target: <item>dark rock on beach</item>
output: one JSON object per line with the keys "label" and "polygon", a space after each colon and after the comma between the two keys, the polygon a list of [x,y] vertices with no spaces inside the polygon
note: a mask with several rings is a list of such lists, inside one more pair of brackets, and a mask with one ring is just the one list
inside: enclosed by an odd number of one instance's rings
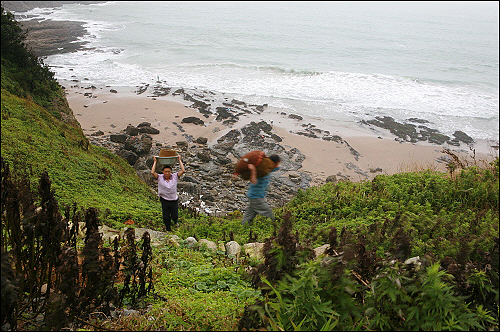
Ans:
{"label": "dark rock on beach", "polygon": [[415,143],[419,138],[418,132],[416,130],[416,125],[412,124],[404,124],[396,122],[393,118],[388,116],[382,117],[377,117],[373,120],[361,121],[362,123],[374,125],[382,128],[387,129],[393,134],[401,139]]}
{"label": "dark rock on beach", "polygon": [[104,132],[100,130],[97,131],[91,134],[91,136],[100,136],[104,135]]}
{"label": "dark rock on beach", "polygon": [[423,119],[415,118],[410,118],[408,119],[406,120],[408,121],[422,124],[426,123],[429,123],[429,121]]}
{"label": "dark rock on beach", "polygon": [[293,119],[300,120],[298,121],[303,120],[303,117],[298,115],[292,114],[291,113],[288,117]]}
{"label": "dark rock on beach", "polygon": [[208,139],[204,137],[200,137],[198,138],[193,142],[200,144],[207,144],[208,140]]}
{"label": "dark rock on beach", "polygon": [[181,123],[191,123],[197,125],[204,125],[204,121],[196,117],[190,116],[192,117],[187,117],[182,119]]}
{"label": "dark rock on beach", "polygon": [[111,134],[109,137],[111,141],[111,142],[120,143],[125,143],[128,137],[128,135],[122,134]]}
{"label": "dark rock on beach", "polygon": [[123,149],[121,149],[117,151],[116,154],[127,160],[127,161],[130,165],[134,165],[136,162],[138,158],[137,154],[131,151]]}
{"label": "dark rock on beach", "polygon": [[151,127],[151,123],[147,122],[143,122],[137,126],[139,133],[154,134],[159,134],[159,130],[155,128]]}
{"label": "dark rock on beach", "polygon": [[461,131],[455,131],[453,134],[456,140],[461,141],[467,144],[471,144],[475,142],[474,141],[470,136],[465,133]]}
{"label": "dark rock on beach", "polygon": [[127,138],[124,144],[125,144],[125,150],[128,150],[133,152],[139,156],[143,156],[149,153],[152,147],[152,137],[146,134],[144,134],[140,137],[131,137]]}
{"label": "dark rock on beach", "polygon": [[168,95],[171,89],[171,88],[162,87],[158,86],[155,86],[153,91],[153,95],[154,97],[158,97]]}
{"label": "dark rock on beach", "polygon": [[125,128],[125,133],[128,135],[133,136],[137,136],[139,133],[139,128],[131,125],[128,125],[126,129]]}
{"label": "dark rock on beach", "polygon": [[216,121],[223,121],[227,119],[233,119],[234,117],[233,113],[231,112],[229,108],[221,107],[217,107],[216,110],[217,118],[216,116]]}
{"label": "dark rock on beach", "polygon": [[147,90],[149,86],[149,84],[145,84],[145,85],[137,87],[136,93],[138,94],[136,95],[139,95],[147,91]]}

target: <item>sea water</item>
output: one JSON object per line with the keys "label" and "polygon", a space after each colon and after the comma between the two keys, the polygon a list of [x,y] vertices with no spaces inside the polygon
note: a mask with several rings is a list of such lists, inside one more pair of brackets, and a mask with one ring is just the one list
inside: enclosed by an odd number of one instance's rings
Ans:
{"label": "sea water", "polygon": [[35,9],[25,14],[45,19],[83,21],[89,33],[81,39],[89,42],[82,51],[47,56],[44,60],[61,80],[84,79],[86,83],[125,86],[160,83],[165,86],[214,91],[250,103],[263,104],[292,113],[321,119],[340,124],[354,124],[380,116],[389,116],[401,122],[413,117],[430,121],[429,126],[451,136],[455,130],[461,130],[476,139],[499,140],[499,31],[498,2],[222,2],[118,1],[91,5],[70,4],[54,9]]}

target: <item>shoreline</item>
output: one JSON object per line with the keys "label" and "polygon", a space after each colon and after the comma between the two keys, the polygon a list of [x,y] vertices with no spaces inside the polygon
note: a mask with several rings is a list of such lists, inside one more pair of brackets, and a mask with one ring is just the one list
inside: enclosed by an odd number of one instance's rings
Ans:
{"label": "shoreline", "polygon": [[[203,114],[197,109],[190,107],[193,103],[171,93],[159,96],[152,96],[147,93],[140,93],[132,87],[93,86],[89,83],[79,82],[59,82],[66,90],[66,96],[71,109],[86,135],[90,136],[100,130],[106,135],[117,134],[129,125],[136,126],[143,122],[150,122],[151,126],[159,130],[159,134],[151,135],[154,141],[166,145],[174,145],[179,141],[193,141],[200,137],[207,138],[209,147],[217,143],[218,139],[233,129],[239,129],[251,122],[264,121],[272,126],[272,132],[281,138],[281,145],[288,150],[295,148],[305,155],[300,171],[308,174],[312,177],[311,185],[322,184],[331,176],[336,176],[353,181],[369,180],[379,174],[392,174],[409,171],[415,171],[429,168],[446,172],[446,162],[450,157],[442,152],[445,147],[464,158],[473,154],[464,143],[459,147],[446,144],[441,145],[424,142],[411,143],[399,140],[387,130],[374,126],[334,124],[318,119],[301,117],[295,118],[278,110],[264,108],[260,113],[242,112],[236,122],[226,123],[216,120],[216,113]],[[492,143],[484,142],[475,143],[476,160],[492,161],[498,155],[498,151],[491,147]],[[304,129],[311,133],[326,133],[337,141],[305,136]],[[185,117],[195,117],[201,119],[205,124],[181,123]]]}

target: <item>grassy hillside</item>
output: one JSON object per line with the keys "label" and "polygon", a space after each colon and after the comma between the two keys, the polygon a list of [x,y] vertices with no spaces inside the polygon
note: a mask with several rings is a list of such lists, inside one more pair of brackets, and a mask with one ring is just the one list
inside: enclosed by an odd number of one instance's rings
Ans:
{"label": "grassy hillside", "polygon": [[[43,171],[47,170],[60,205],[71,205],[75,203],[81,208],[95,207],[101,211],[101,217],[110,223],[116,222],[121,223],[130,218],[141,225],[161,225],[156,198],[146,184],[138,178],[134,171],[126,161],[103,148],[90,145],[69,107],[62,89],[53,78],[53,74],[21,44],[22,35],[15,22],[2,15],[1,104],[1,152],[4,159],[19,176],[29,177],[32,181],[32,189],[36,191],[38,178]],[[104,213],[108,208],[110,213]]]}
{"label": "grassy hillside", "polygon": [[91,206],[98,208],[104,213],[107,208],[111,210],[110,219],[123,222],[129,218],[142,222],[154,220],[158,215],[152,212],[158,209],[154,194],[139,180],[134,171],[125,160],[103,148],[90,145],[79,126],[71,125],[57,119],[44,108],[25,98],[19,98],[2,89],[1,123],[2,137],[1,145],[2,155],[20,173],[26,172],[34,181],[33,185],[38,186],[36,180],[43,171],[47,171],[53,183],[52,186],[61,205],[71,205],[76,202],[79,207],[87,208]]}
{"label": "grassy hillside", "polygon": [[[292,211],[298,225],[297,230],[302,234],[311,234],[310,239],[319,244],[326,241],[314,233],[326,235],[331,226],[337,227],[339,234],[344,227],[351,232],[370,234],[370,230],[376,225],[392,222],[403,228],[410,238],[411,250],[410,255],[415,256],[433,252],[440,258],[457,253],[458,248],[450,246],[450,242],[465,237],[472,248],[479,243],[491,245],[494,238],[498,233],[498,160],[489,169],[469,168],[452,178],[446,174],[430,171],[396,174],[391,176],[379,175],[370,182],[329,184],[300,193],[288,204],[287,209]],[[377,243],[377,247],[387,249],[393,244],[389,242]],[[311,226],[317,229],[311,232]]]}
{"label": "grassy hillside", "polygon": [[[488,168],[467,168],[451,176],[430,171],[381,176],[370,182],[356,183],[348,182],[332,183],[302,191],[284,207],[276,210],[277,224],[273,225],[265,218],[257,217],[252,227],[241,227],[241,215],[237,212],[226,217],[188,216],[176,231],[182,238],[198,234],[198,238],[228,241],[230,236],[240,243],[252,240],[264,241],[265,261],[246,258],[238,260],[219,251],[214,252],[202,247],[164,245],[150,249],[146,238],[136,244],[125,239],[120,250],[115,249],[114,257],[121,254],[125,260],[123,270],[114,277],[108,274],[115,269],[114,264],[104,259],[95,262],[100,280],[111,283],[98,293],[90,282],[82,283],[77,303],[84,303],[90,288],[101,307],[82,307],[66,300],[78,295],[63,279],[54,288],[73,295],[60,302],[61,309],[78,315],[95,311],[110,313],[103,300],[111,301],[109,289],[119,295],[126,290],[126,275],[141,279],[140,266],[148,267],[151,274],[144,284],[155,287],[147,296],[137,296],[137,284],[115,306],[138,310],[141,314],[111,319],[104,317],[81,323],[88,328],[92,325],[114,330],[311,330],[489,330],[498,326],[498,174],[498,159]],[[102,257],[112,259],[104,244],[88,240],[80,254],[84,260],[82,272],[91,256],[88,252],[93,247]],[[328,255],[313,260],[312,249],[321,244],[330,244]],[[38,328],[28,314],[17,317],[27,330]],[[63,255],[54,279],[72,266],[66,261],[69,257]],[[66,325],[52,325],[54,312],[47,309],[47,324],[55,329]],[[414,263],[404,264],[405,260],[418,256]],[[58,229],[56,217],[49,229]],[[60,241],[66,249],[72,239]],[[7,221],[15,215],[7,209]],[[73,316],[68,316],[62,322],[67,325]],[[29,240],[30,234],[25,231],[21,236]],[[86,218],[87,225],[92,224],[92,218]]]}

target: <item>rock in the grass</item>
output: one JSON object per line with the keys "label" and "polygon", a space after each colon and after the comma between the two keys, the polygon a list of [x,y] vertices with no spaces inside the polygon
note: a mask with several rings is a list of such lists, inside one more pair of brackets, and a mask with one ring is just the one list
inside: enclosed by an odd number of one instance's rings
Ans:
{"label": "rock in the grass", "polygon": [[252,258],[263,259],[264,259],[263,249],[264,245],[264,243],[254,242],[256,243],[248,243],[243,245],[244,250],[245,254]]}
{"label": "rock in the grass", "polygon": [[324,244],[326,245],[323,245],[314,249],[315,255],[317,257],[321,256],[319,255],[324,255],[326,250],[331,246],[328,244]]}
{"label": "rock in the grass", "polygon": [[189,237],[185,239],[185,243],[186,242],[188,247],[191,248],[195,246],[198,242],[194,237]]}
{"label": "rock in the grass", "polygon": [[205,239],[201,239],[199,242],[201,246],[205,246],[204,245],[208,248],[214,251],[217,251],[217,244],[216,246],[215,242]]}
{"label": "rock in the grass", "polygon": [[172,236],[167,238],[165,242],[167,245],[175,247],[180,247],[179,240],[180,239]]}
{"label": "rock in the grass", "polygon": [[240,256],[241,252],[241,246],[235,241],[231,241],[225,244],[226,251],[226,254],[229,256],[233,256],[237,258],[237,260]]}

